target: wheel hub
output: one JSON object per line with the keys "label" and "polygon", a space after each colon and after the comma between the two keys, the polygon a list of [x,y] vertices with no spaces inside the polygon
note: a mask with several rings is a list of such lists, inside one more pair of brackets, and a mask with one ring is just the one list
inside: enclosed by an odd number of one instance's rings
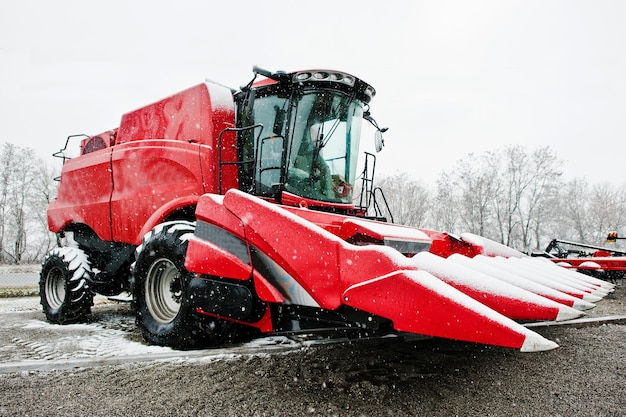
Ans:
{"label": "wheel hub", "polygon": [[59,309],[62,305],[65,299],[66,294],[65,281],[63,271],[59,268],[51,268],[46,275],[45,287],[44,288],[47,301],[51,309]]}
{"label": "wheel hub", "polygon": [[154,262],[149,270],[144,285],[146,305],[151,315],[159,322],[165,324],[169,323],[174,320],[179,311],[182,297],[182,288],[180,280],[180,274],[177,268],[169,259],[161,258]]}

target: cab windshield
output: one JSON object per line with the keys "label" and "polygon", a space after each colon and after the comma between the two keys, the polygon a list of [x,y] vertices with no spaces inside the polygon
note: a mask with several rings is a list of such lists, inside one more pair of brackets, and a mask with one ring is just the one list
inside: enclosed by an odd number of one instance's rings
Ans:
{"label": "cab windshield", "polygon": [[338,91],[321,89],[299,91],[286,96],[273,90],[257,95],[250,110],[242,115],[243,125],[253,128],[243,130],[240,143],[241,161],[247,161],[240,166],[241,188],[255,195],[276,196],[283,190],[305,198],[332,203],[351,204],[357,164],[360,131],[363,114],[363,104],[352,96]]}
{"label": "cab windshield", "polygon": [[352,195],[356,172],[360,132],[363,110],[361,102],[353,97],[336,91],[320,90],[304,92],[293,99],[288,126],[291,140],[286,148],[284,190],[303,197],[327,202],[352,203]]}

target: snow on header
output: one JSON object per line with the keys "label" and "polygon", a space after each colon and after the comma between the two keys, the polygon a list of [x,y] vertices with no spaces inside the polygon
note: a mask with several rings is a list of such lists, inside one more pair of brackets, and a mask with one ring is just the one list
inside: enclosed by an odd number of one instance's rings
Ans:
{"label": "snow on header", "polygon": [[526,256],[521,252],[492,240],[470,233],[464,233],[460,236],[463,241],[482,248],[482,254],[488,256],[497,256],[521,258]]}

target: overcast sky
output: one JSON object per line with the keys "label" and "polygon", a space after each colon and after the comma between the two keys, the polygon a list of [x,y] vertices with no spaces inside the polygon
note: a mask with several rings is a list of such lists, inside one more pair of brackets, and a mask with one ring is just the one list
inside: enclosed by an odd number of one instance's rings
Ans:
{"label": "overcast sky", "polygon": [[47,162],[71,134],[95,134],[118,126],[122,114],[208,79],[236,88],[250,81],[252,65],[289,71],[313,68],[331,68],[349,72],[372,84],[378,92],[370,107],[379,124],[390,128],[376,166],[384,172],[404,171],[433,185],[440,172],[466,155],[517,143],[530,149],[548,144],[563,159],[566,179],[581,176],[593,183],[608,181],[620,185],[626,181],[626,1],[579,0],[469,1],[280,1],[122,0],[94,1],[0,0],[0,140],[34,148]]}

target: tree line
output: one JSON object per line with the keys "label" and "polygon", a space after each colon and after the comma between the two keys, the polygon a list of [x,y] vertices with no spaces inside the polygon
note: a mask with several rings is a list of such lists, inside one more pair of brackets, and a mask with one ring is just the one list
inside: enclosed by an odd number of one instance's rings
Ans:
{"label": "tree line", "polygon": [[[523,251],[543,250],[553,238],[603,245],[608,232],[626,230],[626,184],[618,186],[609,183],[589,184],[584,178],[564,179],[561,172],[562,163],[551,148],[545,147],[530,150],[522,146],[511,146],[503,149],[476,154],[469,154],[449,169],[442,172],[432,187],[404,172],[377,180],[377,186],[383,190],[395,223],[459,234],[465,232],[474,233]],[[34,154],[32,149],[5,143],[0,151],[0,263],[25,263],[40,262],[51,247],[56,244],[55,236],[48,231],[46,213],[47,205],[56,194],[60,165],[50,167]]]}
{"label": "tree line", "polygon": [[521,146],[510,146],[502,149],[476,154],[469,154],[439,176],[434,187],[430,187],[405,173],[385,177],[377,183],[383,189],[395,222],[401,224],[455,233],[472,232],[525,252],[544,250],[550,241],[555,238],[606,246],[606,237],[609,231],[620,231],[626,229],[626,183],[619,186],[608,183],[590,184],[583,178],[565,179],[561,171],[562,163],[550,147],[541,147],[531,150]]}

